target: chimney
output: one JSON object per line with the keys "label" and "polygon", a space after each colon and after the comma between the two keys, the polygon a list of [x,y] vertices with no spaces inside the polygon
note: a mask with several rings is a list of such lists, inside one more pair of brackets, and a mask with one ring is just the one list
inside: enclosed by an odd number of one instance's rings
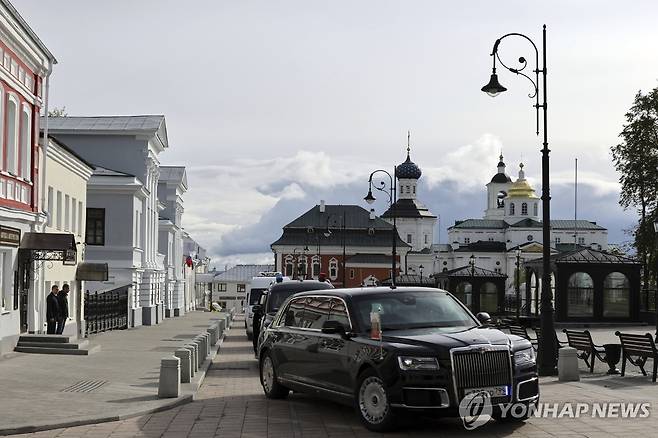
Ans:
{"label": "chimney", "polygon": [[375,212],[374,208],[370,210],[370,214],[369,218],[370,220],[374,220],[375,218]]}
{"label": "chimney", "polygon": [[324,213],[325,211],[325,201],[323,200],[320,201],[319,209],[320,213]]}

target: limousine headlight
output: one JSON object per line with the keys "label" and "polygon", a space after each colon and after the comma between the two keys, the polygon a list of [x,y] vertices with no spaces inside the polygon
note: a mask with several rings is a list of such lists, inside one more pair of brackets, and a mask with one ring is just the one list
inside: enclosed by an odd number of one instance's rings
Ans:
{"label": "limousine headlight", "polygon": [[398,361],[400,369],[405,371],[414,370],[439,370],[439,365],[437,359],[433,357],[426,357],[404,356],[399,356]]}
{"label": "limousine headlight", "polygon": [[536,359],[534,348],[531,347],[526,349],[521,350],[514,353],[514,361],[516,365],[531,363],[534,363]]}

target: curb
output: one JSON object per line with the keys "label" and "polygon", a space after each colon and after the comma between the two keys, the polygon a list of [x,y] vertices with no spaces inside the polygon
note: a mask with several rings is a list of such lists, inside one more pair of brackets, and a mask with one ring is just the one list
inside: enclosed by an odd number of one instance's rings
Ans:
{"label": "curb", "polygon": [[49,430],[79,426],[91,424],[97,424],[122,420],[169,410],[182,405],[193,402],[196,398],[197,393],[213,363],[213,359],[218,356],[227,334],[230,331],[233,320],[229,322],[227,329],[223,333],[208,359],[204,363],[203,368],[196,372],[201,376],[193,389],[192,394],[188,394],[177,398],[166,404],[153,408],[139,410],[126,414],[102,417],[89,417],[49,424],[19,426],[7,428],[0,428],[0,436],[31,433]]}

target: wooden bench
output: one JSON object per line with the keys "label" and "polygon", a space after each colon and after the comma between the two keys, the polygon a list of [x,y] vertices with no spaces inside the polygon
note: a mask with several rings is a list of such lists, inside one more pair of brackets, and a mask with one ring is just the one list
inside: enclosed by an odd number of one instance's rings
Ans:
{"label": "wooden bench", "polygon": [[563,331],[567,337],[567,342],[570,347],[574,348],[580,352],[577,357],[584,360],[586,364],[589,368],[591,373],[593,373],[596,358],[603,362],[606,362],[605,351],[602,346],[595,345],[592,339],[591,334],[588,330],[583,331],[579,331],[563,329]]}
{"label": "wooden bench", "polygon": [[[559,339],[556,332],[554,330],[554,337],[555,343],[558,349],[562,348],[565,344],[561,341]],[[533,329],[535,332],[537,340],[538,342],[541,338],[541,328],[538,327]]]}
{"label": "wooden bench", "polygon": [[508,329],[511,335],[515,335],[523,338],[531,342],[534,349],[537,350],[537,344],[538,338],[534,338],[530,337],[526,327],[518,325],[508,325]]}
{"label": "wooden bench", "polygon": [[648,333],[643,335],[624,333],[617,331],[614,334],[620,338],[622,349],[622,366],[621,375],[624,376],[626,363],[627,359],[632,364],[639,367],[645,377],[647,375],[644,366],[649,357],[653,359],[653,368],[652,381],[656,382],[658,367],[658,351],[652,335]]}

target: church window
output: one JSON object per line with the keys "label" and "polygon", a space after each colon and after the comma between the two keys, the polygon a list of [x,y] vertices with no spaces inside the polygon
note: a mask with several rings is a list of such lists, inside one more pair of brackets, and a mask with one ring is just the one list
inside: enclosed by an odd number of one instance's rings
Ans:
{"label": "church window", "polygon": [[510,215],[514,215],[515,213],[515,205],[514,203],[510,203],[509,209],[509,213]]}
{"label": "church window", "polygon": [[561,243],[561,239],[560,237],[556,237],[555,240],[555,244],[559,244]]}
{"label": "church window", "polygon": [[535,203],[533,205],[533,214],[534,216],[538,216],[538,205],[539,204]]}
{"label": "church window", "polygon": [[416,186],[414,186],[416,185],[412,186],[412,192],[415,196],[416,192]]}
{"label": "church window", "polygon": [[426,233],[424,236],[424,243],[426,244],[430,243],[427,241],[429,241],[429,237]]}
{"label": "church window", "polygon": [[500,274],[502,273],[502,269],[499,267],[495,267],[494,270],[494,272]]}
{"label": "church window", "polygon": [[407,234],[407,240],[406,238],[407,243],[411,244],[412,242],[412,234]]}
{"label": "church window", "polygon": [[522,203],[521,210],[521,215],[527,215],[528,213],[528,207],[527,203]]}
{"label": "church window", "polygon": [[410,192],[410,186],[407,185],[406,188],[406,193],[409,194]]}
{"label": "church window", "polygon": [[585,238],[583,237],[578,237],[578,244],[580,245],[584,245],[585,243]]}
{"label": "church window", "polygon": [[351,269],[350,272],[350,279],[354,279],[355,277],[355,273],[354,269]]}
{"label": "church window", "polygon": [[332,258],[329,263],[329,275],[331,280],[336,280],[338,276],[338,263],[337,259],[333,258]]}
{"label": "church window", "polygon": [[321,271],[320,258],[316,256],[314,256],[312,262],[312,276],[314,277],[318,277]]}
{"label": "church window", "polygon": [[470,239],[469,237],[465,237],[464,239],[464,243],[466,244],[470,244]]}

